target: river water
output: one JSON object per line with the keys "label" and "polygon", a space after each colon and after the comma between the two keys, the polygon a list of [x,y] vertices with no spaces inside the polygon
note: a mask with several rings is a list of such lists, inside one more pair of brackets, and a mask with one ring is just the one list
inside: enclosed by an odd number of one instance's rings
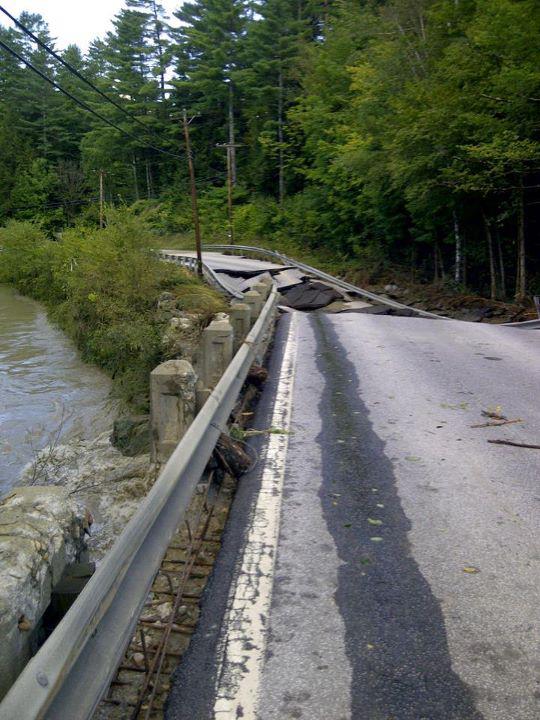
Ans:
{"label": "river water", "polygon": [[49,444],[77,436],[88,438],[110,428],[112,413],[109,399],[110,380],[103,372],[82,362],[75,348],[65,335],[48,321],[45,311],[40,304],[18,294],[8,287],[0,285],[0,495],[15,485],[23,467],[35,456],[35,452]]}

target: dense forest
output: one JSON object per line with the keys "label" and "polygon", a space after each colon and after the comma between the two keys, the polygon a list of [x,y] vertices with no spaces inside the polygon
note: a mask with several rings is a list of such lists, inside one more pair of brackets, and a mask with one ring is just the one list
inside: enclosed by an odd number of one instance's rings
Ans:
{"label": "dense forest", "polygon": [[[537,0],[197,0],[182,4],[170,19],[156,0],[126,0],[109,33],[93,42],[85,55],[75,44],[57,51],[65,65],[49,54],[43,46],[55,47],[54,33],[38,15],[23,12],[18,21],[42,42],[41,46],[12,22],[0,29],[0,225],[10,219],[38,221],[49,235],[77,222],[96,223],[100,178],[108,205],[134,205],[134,212],[147,213],[158,232],[189,232],[191,225],[188,176],[181,122],[184,107],[188,112],[205,240],[226,238],[226,142],[235,145],[230,152],[237,236],[243,240],[258,238],[323,251],[373,266],[392,264],[415,268],[424,279],[444,278],[500,299],[540,292],[540,22]],[[86,109],[62,92],[72,94]]]}

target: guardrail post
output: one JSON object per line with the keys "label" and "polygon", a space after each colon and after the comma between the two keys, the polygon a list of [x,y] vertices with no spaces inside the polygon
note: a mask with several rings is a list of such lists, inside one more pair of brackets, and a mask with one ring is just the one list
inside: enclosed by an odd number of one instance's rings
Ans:
{"label": "guardrail post", "polygon": [[265,301],[269,296],[271,291],[274,284],[272,279],[270,275],[263,275],[259,280],[252,288],[261,294]]}
{"label": "guardrail post", "polygon": [[234,335],[233,340],[233,347],[235,353],[243,342],[251,327],[251,310],[248,304],[241,302],[234,302],[231,304],[230,317]]}
{"label": "guardrail post", "polygon": [[170,360],[161,364],[151,372],[150,379],[151,413],[152,445],[152,461],[162,463],[167,461],[195,417],[196,411],[196,385],[197,377],[191,364],[185,360]]}
{"label": "guardrail post", "polygon": [[202,407],[210,393],[217,384],[231,361],[233,356],[233,328],[227,315],[222,314],[219,318],[212,321],[202,333],[201,347],[197,366],[199,373],[199,380],[197,388],[197,404],[198,408]]}
{"label": "guardrail post", "polygon": [[260,293],[253,289],[244,293],[244,303],[250,307],[251,313],[251,325],[253,325],[257,319],[263,306],[264,302],[263,298]]}

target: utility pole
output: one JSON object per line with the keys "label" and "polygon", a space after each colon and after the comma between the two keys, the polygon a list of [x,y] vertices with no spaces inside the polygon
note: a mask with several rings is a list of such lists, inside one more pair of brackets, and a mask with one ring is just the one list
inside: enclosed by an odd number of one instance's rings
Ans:
{"label": "utility pole", "polygon": [[197,272],[200,277],[203,276],[202,253],[200,228],[196,187],[194,166],[190,142],[189,125],[186,109],[183,109],[183,126],[190,178],[191,192],[192,212],[194,227],[197,258]]}
{"label": "utility pole", "polygon": [[234,226],[233,203],[233,188],[235,183],[234,172],[234,153],[236,148],[241,147],[240,144],[229,142],[230,143],[217,144],[216,147],[221,148],[225,148],[227,152],[227,196],[229,231],[229,244],[234,246]]}
{"label": "utility pole", "polygon": [[99,214],[99,223],[100,229],[103,229],[105,225],[104,222],[104,171],[100,168],[99,175],[100,207]]}

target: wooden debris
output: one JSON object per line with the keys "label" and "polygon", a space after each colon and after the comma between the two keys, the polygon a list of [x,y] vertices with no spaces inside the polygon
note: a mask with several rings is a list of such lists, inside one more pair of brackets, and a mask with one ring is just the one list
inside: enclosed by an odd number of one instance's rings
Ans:
{"label": "wooden debris", "polygon": [[496,427],[511,424],[523,422],[522,419],[518,418],[519,419],[503,420],[483,423],[479,424],[472,425],[469,427],[473,428]]}
{"label": "wooden debris", "polygon": [[488,439],[487,442],[493,444],[505,445],[533,449],[540,449],[540,445],[515,442],[510,440],[498,439]]}
{"label": "wooden debris", "polygon": [[268,371],[266,368],[253,364],[250,369],[247,378],[247,382],[253,385],[258,389],[261,389],[268,378]]}
{"label": "wooden debris", "polygon": [[221,434],[215,447],[214,456],[220,468],[234,477],[239,477],[251,468],[253,460],[245,451],[242,444],[225,434]]}
{"label": "wooden debris", "polygon": [[497,420],[506,421],[508,418],[500,413],[496,411],[482,410],[481,415],[482,413],[482,416]]}

